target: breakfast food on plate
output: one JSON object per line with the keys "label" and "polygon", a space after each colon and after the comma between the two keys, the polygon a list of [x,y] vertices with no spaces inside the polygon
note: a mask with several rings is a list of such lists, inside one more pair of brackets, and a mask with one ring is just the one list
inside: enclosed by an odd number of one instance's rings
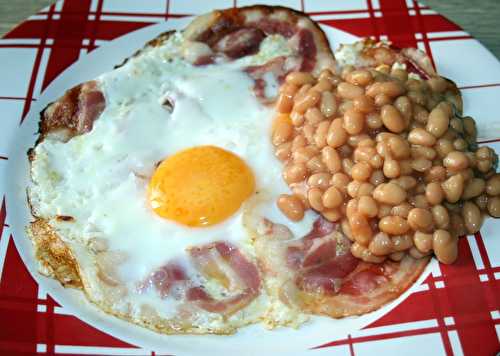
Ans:
{"label": "breakfast food on plate", "polygon": [[267,327],[301,325],[311,313],[338,317],[367,313],[398,297],[418,278],[433,252],[441,262],[450,263],[457,257],[457,236],[478,231],[483,210],[496,217],[500,215],[500,177],[495,174],[496,156],[488,147],[477,148],[474,121],[462,115],[461,96],[453,83],[436,75],[427,57],[418,50],[400,50],[367,41],[341,46],[335,58],[321,29],[304,14],[281,7],[256,6],[212,12],[196,18],[183,31],[163,33],[114,70],[71,89],[42,112],[39,139],[29,153],[31,181],[27,197],[34,219],[28,229],[42,273],[84,291],[87,298],[107,313],[163,333],[231,333],[241,326],[262,321]]}

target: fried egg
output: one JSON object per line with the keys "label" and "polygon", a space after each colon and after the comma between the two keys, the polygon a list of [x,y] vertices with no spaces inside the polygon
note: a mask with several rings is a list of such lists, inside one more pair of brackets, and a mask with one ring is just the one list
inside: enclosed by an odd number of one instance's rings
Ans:
{"label": "fried egg", "polygon": [[[198,67],[183,58],[187,44],[180,33],[176,33],[162,46],[150,48],[121,67],[97,78],[97,82],[105,97],[106,107],[90,131],[65,142],[48,137],[36,147],[31,174],[30,201],[37,216],[46,220],[71,248],[77,258],[88,296],[107,311],[135,320],[150,312],[162,318],[173,318],[177,301],[161,297],[156,290],[137,288],[151,273],[170,261],[182,259],[190,248],[216,241],[227,241],[252,255],[249,232],[244,223],[244,214],[268,218],[274,222],[287,224],[296,236],[302,236],[310,230],[315,214],[309,211],[301,222],[291,223],[278,209],[275,202],[278,195],[290,191],[281,177],[282,165],[274,156],[270,136],[274,109],[259,102],[253,92],[253,81],[243,69],[251,64],[261,64],[288,51],[282,36],[270,36],[262,42],[258,53],[229,63],[224,62]],[[259,314],[246,311],[228,321],[215,314],[197,322],[203,330],[221,330],[255,321]],[[104,289],[95,272],[94,264],[110,273],[100,279],[119,285],[120,289]],[[264,294],[253,302],[255,311],[265,308]],[[206,285],[207,290],[214,293],[220,292],[215,285]],[[59,220],[56,216],[72,216],[72,221]],[[94,261],[92,256],[108,256],[108,259]]]}

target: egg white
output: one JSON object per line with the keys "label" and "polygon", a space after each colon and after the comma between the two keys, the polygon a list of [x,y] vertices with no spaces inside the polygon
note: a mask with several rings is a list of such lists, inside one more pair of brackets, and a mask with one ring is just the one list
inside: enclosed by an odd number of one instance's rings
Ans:
{"label": "egg white", "polygon": [[[138,283],[154,270],[169,261],[183,255],[188,247],[205,244],[213,241],[226,240],[246,249],[249,237],[243,225],[243,212],[251,206],[251,213],[289,226],[296,236],[302,236],[310,230],[315,214],[310,211],[302,222],[292,223],[275,207],[277,195],[290,191],[282,178],[282,165],[276,158],[269,138],[274,110],[259,103],[253,92],[253,81],[242,69],[248,65],[263,63],[276,56],[289,54],[282,36],[271,36],[262,43],[258,54],[233,62],[197,67],[182,59],[181,54],[186,45],[181,33],[176,33],[162,46],[149,49],[139,57],[130,59],[124,66],[97,78],[106,100],[106,108],[94,125],[93,130],[64,143],[49,137],[36,147],[32,171],[31,202],[37,215],[48,220],[52,227],[66,240],[84,246],[97,237],[106,241],[110,250],[122,251],[128,258],[117,270],[129,289],[129,298],[146,299],[160,308],[168,309],[164,301],[154,294],[134,295]],[[242,158],[253,171],[256,182],[256,192],[239,211],[222,223],[206,228],[189,228],[157,216],[150,208],[146,193],[147,185],[157,163],[183,149],[201,145],[214,145],[232,152]],[[175,102],[172,113],[162,105],[167,97]],[[74,216],[75,221],[67,222],[55,220],[56,215]]]}

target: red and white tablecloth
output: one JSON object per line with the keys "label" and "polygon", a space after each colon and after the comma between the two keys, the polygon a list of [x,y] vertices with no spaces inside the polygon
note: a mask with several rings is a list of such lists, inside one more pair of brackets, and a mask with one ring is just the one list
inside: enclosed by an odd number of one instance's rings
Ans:
{"label": "red and white tablecloth", "polygon": [[[500,242],[485,241],[480,233],[459,240],[460,258],[453,266],[442,265],[404,302],[368,327],[304,353],[323,354],[371,355],[381,353],[399,355],[405,349],[409,354],[464,355],[493,355],[500,350]],[[65,0],[57,3],[30,17],[0,40],[0,107],[1,127],[13,128],[19,125],[43,90],[65,69],[84,55],[109,41],[135,30],[173,18],[202,13],[217,8],[249,5],[253,0],[213,0],[207,1],[169,0],[152,1],[116,0]],[[413,0],[351,0],[347,1],[297,0],[278,1],[272,0],[265,4],[287,6],[307,12],[317,21],[360,37],[369,36],[382,40],[390,40],[400,47],[407,46],[419,47],[431,55],[438,68],[447,68],[445,75],[454,79],[462,89],[468,113],[480,119],[485,115],[494,115],[491,104],[500,100],[500,64],[479,43],[453,23]],[[155,354],[154,350],[143,350],[107,335],[70,315],[39,287],[26,269],[16,249],[9,227],[9,208],[3,198],[0,214],[0,355],[45,353],[80,354]],[[0,173],[9,176],[6,171],[8,146],[15,137],[0,137]],[[467,107],[470,100],[485,104]]]}

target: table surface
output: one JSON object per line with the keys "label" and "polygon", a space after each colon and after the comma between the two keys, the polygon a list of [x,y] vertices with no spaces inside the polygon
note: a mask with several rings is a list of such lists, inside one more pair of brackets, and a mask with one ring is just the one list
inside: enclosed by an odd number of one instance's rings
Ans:
{"label": "table surface", "polygon": [[[422,2],[428,5],[438,12],[456,23],[484,44],[496,57],[500,59],[500,31],[498,27],[500,15],[500,1],[496,0],[477,0],[473,1],[467,0],[423,0]],[[43,7],[48,5],[54,1],[48,0],[0,0],[0,36],[7,32],[18,23],[28,16],[33,14]]]}

